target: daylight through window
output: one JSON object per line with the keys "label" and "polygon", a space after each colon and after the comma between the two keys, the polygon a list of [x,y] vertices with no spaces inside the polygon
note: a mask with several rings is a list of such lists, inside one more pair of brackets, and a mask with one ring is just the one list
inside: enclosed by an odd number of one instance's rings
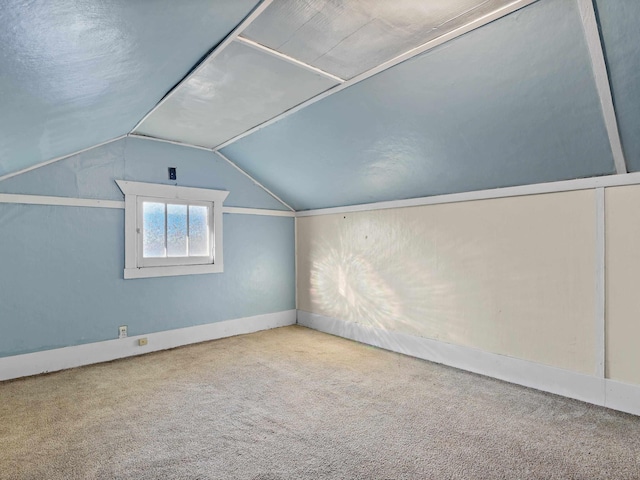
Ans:
{"label": "daylight through window", "polygon": [[123,181],[116,181],[125,195],[125,278],[134,278],[211,273],[223,272],[222,229],[222,204],[229,192],[196,188]]}
{"label": "daylight through window", "polygon": [[170,259],[181,259],[176,263],[183,263],[182,259],[189,258],[203,264],[212,263],[213,253],[212,209],[210,204],[189,202],[166,202],[155,199],[147,199],[143,197],[138,200],[141,204],[141,213],[142,225],[138,227],[142,236],[142,256],[144,264],[151,264],[159,262],[148,262],[149,259],[169,259],[163,264],[174,263]]}

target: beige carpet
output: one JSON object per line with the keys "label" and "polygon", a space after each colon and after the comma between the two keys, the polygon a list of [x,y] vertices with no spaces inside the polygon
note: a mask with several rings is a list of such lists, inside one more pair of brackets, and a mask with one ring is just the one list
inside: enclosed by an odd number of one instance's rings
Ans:
{"label": "beige carpet", "polygon": [[366,346],[299,327],[288,327],[114,362],[0,384],[0,479],[503,479],[640,479],[640,418],[550,395]]}

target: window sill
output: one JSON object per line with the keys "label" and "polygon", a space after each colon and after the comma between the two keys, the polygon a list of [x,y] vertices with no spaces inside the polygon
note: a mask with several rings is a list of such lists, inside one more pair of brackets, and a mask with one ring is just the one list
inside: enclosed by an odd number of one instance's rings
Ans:
{"label": "window sill", "polygon": [[159,277],[176,276],[206,274],[217,273],[223,273],[223,266],[219,264],[212,264],[210,265],[194,265],[172,266],[151,267],[137,268],[124,268],[124,279],[134,279]]}

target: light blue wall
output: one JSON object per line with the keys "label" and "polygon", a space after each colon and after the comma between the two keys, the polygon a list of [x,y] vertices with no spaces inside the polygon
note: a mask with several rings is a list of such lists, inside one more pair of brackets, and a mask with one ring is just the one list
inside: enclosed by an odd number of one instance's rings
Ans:
{"label": "light blue wall", "polygon": [[86,148],[129,132],[135,125],[205,54],[222,40],[257,5],[257,0],[191,0],[184,2],[169,0],[35,0],[2,0],[0,13],[0,176],[66,154]]}
{"label": "light blue wall", "polygon": [[[28,194],[111,200],[123,200],[123,195],[114,181],[119,179],[194,187],[226,190],[231,191],[224,204],[228,206],[289,210],[284,205],[240,173],[231,165],[213,152],[137,138],[126,138],[25,173],[0,182],[0,193]],[[177,167],[178,181],[168,181],[168,167]]]}
{"label": "light blue wall", "polygon": [[[224,214],[225,272],[220,274],[124,280],[124,210],[95,208],[0,204],[0,357],[116,338],[118,325],[128,324],[130,336],[291,309],[295,308],[294,225],[293,218]],[[113,144],[96,151],[88,159],[86,154],[42,169],[6,181],[21,193],[60,194],[87,196],[93,192],[93,198],[116,198],[111,188],[112,177],[126,171],[128,179],[142,181],[160,180],[166,173],[166,162],[172,159],[188,183],[230,190],[238,206],[273,208],[272,198],[224,162],[212,162],[208,152],[149,141],[129,139],[126,143]],[[27,175],[34,183],[25,182]],[[203,174],[196,179],[197,170]]]}
{"label": "light blue wall", "polygon": [[621,137],[629,171],[640,171],[640,30],[638,23],[640,16],[640,0],[597,0],[596,2],[613,96]]}
{"label": "light blue wall", "polygon": [[615,173],[577,3],[573,0],[543,0],[339,92],[246,137],[222,151],[297,210],[346,205],[602,175]]}

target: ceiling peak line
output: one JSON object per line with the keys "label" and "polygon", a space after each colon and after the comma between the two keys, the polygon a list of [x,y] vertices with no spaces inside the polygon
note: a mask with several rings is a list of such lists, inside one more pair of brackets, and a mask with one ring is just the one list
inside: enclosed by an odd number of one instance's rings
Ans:
{"label": "ceiling peak line", "polygon": [[196,145],[187,143],[164,139],[150,136],[132,133],[125,136],[127,137],[159,142],[185,147],[198,149],[216,154],[221,158],[228,163],[242,174],[251,180],[255,184],[291,211],[295,213],[294,209],[275,194],[254,178],[248,173],[231,160],[221,153],[216,151],[211,148]]}
{"label": "ceiling peak line", "polygon": [[235,40],[257,50],[288,62],[314,73],[318,74],[336,82],[339,84],[346,82],[346,80],[330,73],[308,64],[282,53],[272,49],[259,43],[241,36],[238,36]]}
{"label": "ceiling peak line", "polygon": [[623,174],[628,173],[624,152],[622,146],[609,78],[594,7],[592,0],[578,0],[579,9],[586,41],[591,61],[593,73],[611,149],[617,174]]}
{"label": "ceiling peak line", "polygon": [[255,184],[261,188],[270,195],[278,201],[283,205],[287,207],[291,212],[295,212],[295,209],[285,202],[279,197],[254,178],[248,173],[224,155],[218,151],[214,151],[214,153],[224,160],[241,173],[251,180]]}
{"label": "ceiling peak line", "polygon": [[187,82],[197,73],[202,69],[207,62],[213,59],[220,53],[248,27],[274,0],[262,0],[246,18],[221,42],[186,76],[179,82],[128,132],[131,134],[152,114],[166,102],[179,88]]}
{"label": "ceiling peak line", "polygon": [[8,179],[54,163],[75,156],[120,140],[126,138],[128,134],[125,134],[80,150],[51,159],[11,173],[0,176],[0,182]]}
{"label": "ceiling peak line", "polygon": [[341,83],[256,126],[214,147],[214,151],[218,151],[245,137],[329,96],[364,80],[407,60],[496,20],[534,3],[539,0],[515,0],[513,2],[457,28],[391,59],[375,67]]}

